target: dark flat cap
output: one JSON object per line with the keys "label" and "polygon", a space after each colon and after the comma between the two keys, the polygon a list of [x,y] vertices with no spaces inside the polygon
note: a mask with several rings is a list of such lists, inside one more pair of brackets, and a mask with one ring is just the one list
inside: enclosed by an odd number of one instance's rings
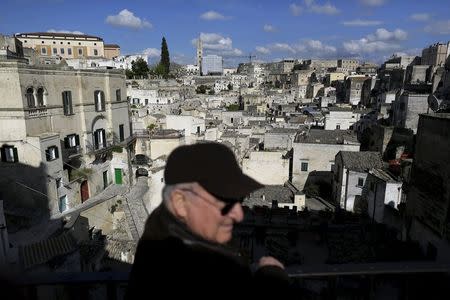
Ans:
{"label": "dark flat cap", "polygon": [[210,193],[223,201],[230,202],[240,200],[256,190],[263,187],[263,185],[243,173],[239,166],[233,153],[229,148],[219,143],[212,142],[181,146],[177,148],[169,155],[165,169],[164,175],[166,184],[175,184],[193,182],[197,182]]}

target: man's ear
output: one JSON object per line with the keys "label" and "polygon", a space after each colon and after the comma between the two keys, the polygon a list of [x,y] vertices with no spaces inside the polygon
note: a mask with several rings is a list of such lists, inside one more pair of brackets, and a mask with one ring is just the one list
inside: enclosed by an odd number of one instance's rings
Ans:
{"label": "man's ear", "polygon": [[184,194],[179,191],[175,190],[172,193],[171,197],[171,201],[174,215],[179,219],[185,220],[187,217],[187,204],[188,206],[187,200]]}

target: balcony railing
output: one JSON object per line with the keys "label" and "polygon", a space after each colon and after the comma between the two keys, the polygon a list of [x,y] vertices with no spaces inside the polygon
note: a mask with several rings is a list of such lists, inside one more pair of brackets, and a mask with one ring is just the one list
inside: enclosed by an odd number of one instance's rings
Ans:
{"label": "balcony railing", "polygon": [[[290,299],[349,299],[355,300],[372,299],[417,299],[425,299],[416,293],[425,293],[434,300],[433,295],[444,295],[448,288],[447,284],[450,272],[450,265],[433,262],[398,262],[396,263],[357,264],[306,266],[286,269],[291,280],[292,286],[298,293],[298,297],[294,297]],[[95,291],[95,299],[99,300],[108,299],[123,299],[128,283],[129,272],[56,272],[54,273],[43,273],[24,276],[15,282],[21,292],[29,299],[47,300],[60,299],[56,296],[62,292],[68,299],[87,299]],[[304,298],[302,294],[310,296]],[[438,299],[448,299],[444,297]]]}
{"label": "balcony railing", "polygon": [[88,153],[98,153],[105,152],[109,150],[111,150],[111,148],[115,146],[114,142],[111,140],[107,141],[105,142],[107,143],[97,144],[92,144],[88,142],[86,144],[86,148]]}
{"label": "balcony railing", "polygon": [[65,160],[66,159],[69,159],[80,155],[82,154],[82,150],[80,146],[81,145],[77,145],[77,146],[69,148],[65,148],[63,151]]}
{"label": "balcony railing", "polygon": [[48,115],[47,108],[43,107],[38,107],[40,108],[29,108],[25,111],[27,111],[27,116],[30,118],[34,118],[46,116]]}

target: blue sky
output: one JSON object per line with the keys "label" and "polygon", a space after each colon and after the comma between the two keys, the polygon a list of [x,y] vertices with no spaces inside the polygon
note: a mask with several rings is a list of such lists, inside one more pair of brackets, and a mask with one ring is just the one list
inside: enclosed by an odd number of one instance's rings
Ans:
{"label": "blue sky", "polygon": [[194,63],[195,53],[195,39],[201,34],[207,53],[224,55],[226,64],[232,65],[240,61],[247,61],[246,55],[253,53],[260,61],[270,61],[285,58],[325,58],[354,57],[367,61],[380,62],[395,53],[419,54],[424,47],[435,42],[447,42],[450,38],[450,0],[315,0],[279,1],[243,0],[166,0],[162,1],[136,0],[123,1],[115,0],[40,0],[2,0],[0,12],[0,33],[9,35],[20,32],[49,31],[75,31],[102,37],[106,43],[120,44],[122,54],[149,53],[151,64],[159,60],[161,37],[166,36],[172,60],[182,63]]}

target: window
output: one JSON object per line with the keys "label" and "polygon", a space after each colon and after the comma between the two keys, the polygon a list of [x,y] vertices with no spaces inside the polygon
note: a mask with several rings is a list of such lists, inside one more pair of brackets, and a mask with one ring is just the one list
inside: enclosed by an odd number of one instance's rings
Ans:
{"label": "window", "polygon": [[67,49],[68,55],[72,55],[72,49],[70,48]]}
{"label": "window", "polygon": [[18,162],[18,157],[17,148],[13,146],[10,146],[6,145],[1,148],[1,160],[2,162],[6,162],[13,163]]}
{"label": "window", "polygon": [[124,141],[124,126],[125,125],[121,124],[119,126],[119,136],[120,142]]}
{"label": "window", "polygon": [[358,180],[358,185],[357,186],[359,187],[363,187],[364,185],[364,178],[359,177]]}
{"label": "window", "polygon": [[338,125],[340,124],[336,125],[336,129],[339,130],[340,130],[340,125]]}
{"label": "window", "polygon": [[145,99],[145,105],[148,105],[149,102],[148,99]]}
{"label": "window", "polygon": [[104,129],[99,129],[94,132],[94,143],[95,149],[101,149],[105,147],[106,147],[106,133]]}
{"label": "window", "polygon": [[53,45],[54,44],[57,42],[53,41]]}
{"label": "window", "polygon": [[95,110],[98,111],[105,111],[105,97],[103,91],[97,90],[94,93]]}
{"label": "window", "polygon": [[27,104],[29,108],[34,108],[35,106],[35,104],[34,91],[32,87],[31,87],[26,90],[26,94]]}
{"label": "window", "polygon": [[53,54],[56,55],[57,53],[57,48],[53,48]]}
{"label": "window", "polygon": [[42,49],[41,47],[41,54],[43,55],[47,55],[47,50],[44,46]]}
{"label": "window", "polygon": [[95,57],[96,56],[98,55],[98,50],[96,49],[95,48],[93,52]]}
{"label": "window", "polygon": [[66,149],[73,148],[80,145],[79,136],[80,135],[72,134],[71,135],[67,135],[64,139],[64,144]]}
{"label": "window", "polygon": [[64,48],[60,48],[60,53],[63,54],[64,54]]}
{"label": "window", "polygon": [[39,89],[38,87],[37,94],[37,105],[40,107],[45,106],[44,95],[44,88],[40,87]]}
{"label": "window", "polygon": [[45,152],[47,161],[51,161],[55,160],[59,158],[58,148],[55,146],[51,146],[50,148],[49,146]]}
{"label": "window", "polygon": [[63,178],[56,178],[55,182],[56,180],[56,186],[57,188],[61,188],[63,186],[62,179]]}
{"label": "window", "polygon": [[306,162],[301,162],[301,171],[307,172],[308,170],[308,163]]}
{"label": "window", "polygon": [[71,91],[63,91],[62,94],[63,103],[63,107],[64,115],[73,115],[73,108],[72,104]]}
{"label": "window", "polygon": [[78,55],[83,55],[83,49],[78,49]]}
{"label": "window", "polygon": [[116,92],[116,101],[121,101],[121,89],[116,89],[115,94]]}
{"label": "window", "polygon": [[59,198],[59,211],[62,212],[66,211],[68,208],[68,199],[67,195],[65,195]]}

